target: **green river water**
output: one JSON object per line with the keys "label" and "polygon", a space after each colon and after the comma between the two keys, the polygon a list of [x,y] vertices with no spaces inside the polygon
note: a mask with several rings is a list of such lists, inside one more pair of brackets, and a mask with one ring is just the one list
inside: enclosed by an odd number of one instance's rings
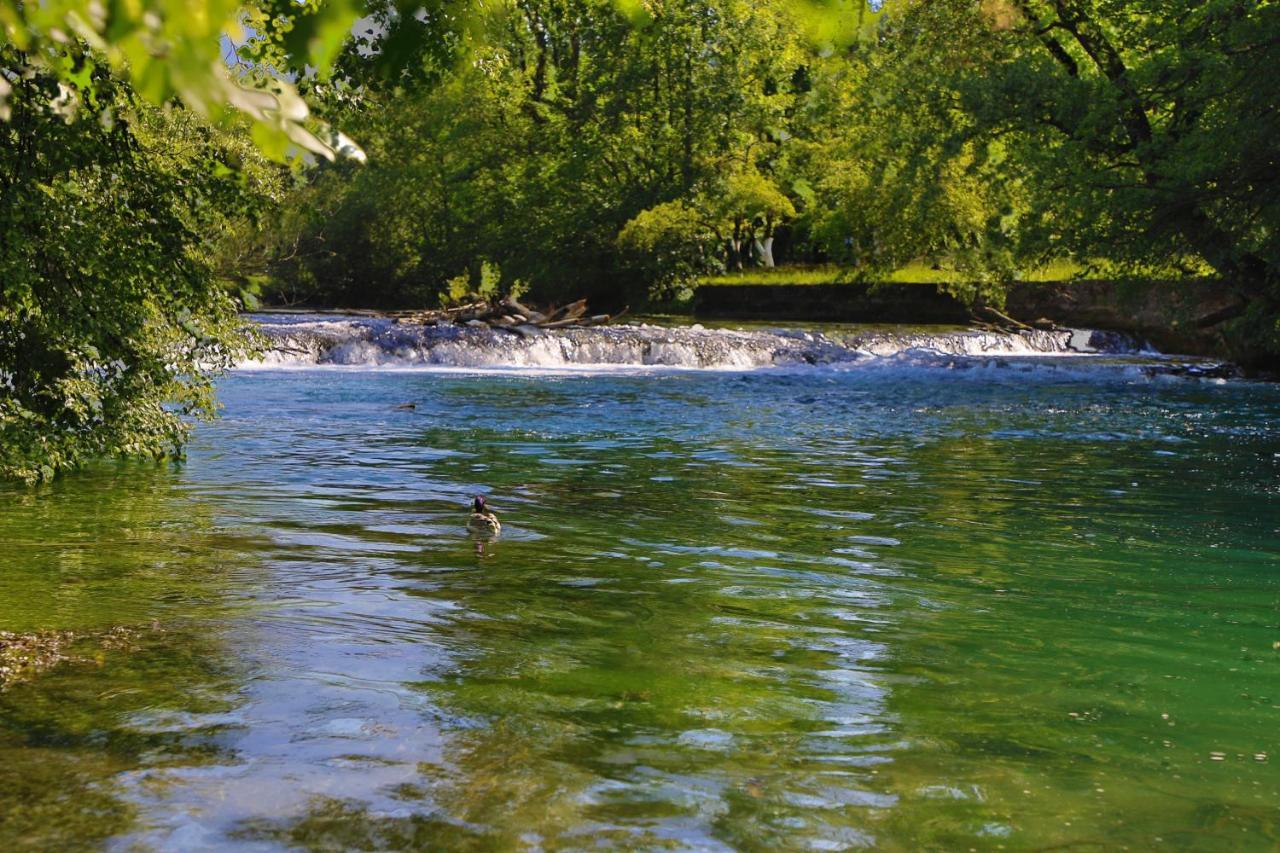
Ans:
{"label": "green river water", "polygon": [[[1280,827],[1280,388],[1147,377],[1131,369],[1062,361],[1042,366],[524,375],[338,370],[241,372],[222,380],[223,419],[201,428],[183,464],[103,464],[38,489],[0,490],[0,631],[77,631],[66,660],[0,690],[0,849],[842,850],[1113,849],[1277,850]],[[480,548],[465,535],[466,500],[484,492],[505,523],[503,537]]]}

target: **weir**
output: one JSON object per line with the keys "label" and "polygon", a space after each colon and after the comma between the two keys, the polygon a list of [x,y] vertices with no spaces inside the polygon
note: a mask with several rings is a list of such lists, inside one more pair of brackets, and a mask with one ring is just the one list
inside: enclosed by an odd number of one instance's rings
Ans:
{"label": "weir", "polygon": [[569,368],[599,366],[737,370],[810,365],[854,365],[907,357],[927,363],[940,357],[1043,356],[1150,354],[1141,342],[1122,334],[1090,330],[1027,331],[1006,333],[960,329],[929,331],[852,327],[818,332],[794,329],[711,329],[700,326],[674,327],[640,324],[530,331],[520,334],[501,329],[405,324],[378,317],[317,315],[254,315],[269,344],[263,355],[247,367],[358,366],[484,368]]}

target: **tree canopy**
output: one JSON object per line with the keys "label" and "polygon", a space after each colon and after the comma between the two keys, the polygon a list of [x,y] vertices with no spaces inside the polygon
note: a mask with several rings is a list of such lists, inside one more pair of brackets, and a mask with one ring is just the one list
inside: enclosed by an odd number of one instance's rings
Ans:
{"label": "tree canopy", "polygon": [[[208,373],[228,363],[245,344],[230,295],[215,281],[215,247],[231,216],[253,216],[281,195],[282,184],[243,133],[212,128],[184,111],[165,111],[140,101],[129,87],[102,69],[94,69],[93,96],[80,105],[77,118],[69,122],[56,108],[57,79],[36,71],[12,80],[8,121],[0,125],[0,407],[0,473],[34,481],[96,454],[166,454],[180,449],[189,425],[183,416],[209,415],[215,406]],[[0,48],[0,68],[12,59],[12,46]]]}

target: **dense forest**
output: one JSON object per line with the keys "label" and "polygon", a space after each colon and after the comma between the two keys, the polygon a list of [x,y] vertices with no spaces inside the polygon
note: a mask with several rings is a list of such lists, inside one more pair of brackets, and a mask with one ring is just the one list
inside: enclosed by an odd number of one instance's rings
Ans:
{"label": "dense forest", "polygon": [[1275,7],[1239,2],[1115,3],[938,1],[831,10],[826,33],[816,31],[811,9],[794,2],[647,3],[632,16],[610,2],[526,2],[499,6],[475,17],[465,36],[464,55],[416,84],[382,86],[361,76],[358,44],[344,65],[356,87],[324,85],[306,93],[330,120],[359,138],[371,155],[366,166],[343,162],[316,170],[287,204],[290,221],[269,231],[260,256],[277,298],[357,305],[431,302],[459,274],[478,282],[482,262],[550,298],[580,295],[630,302],[667,294],[700,272],[795,260],[831,260],[869,277],[920,258],[962,272],[964,296],[993,299],[1024,270],[1063,259],[1118,276],[1202,275],[1223,277],[1252,298],[1264,298],[1276,263],[1276,92],[1267,72],[1280,50]]}
{"label": "dense forest", "polygon": [[882,3],[718,0],[512,0],[490,4],[385,2],[205,3],[198,15],[176,0],[130,5],[2,0],[0,21],[0,472],[41,480],[89,455],[176,452],[189,420],[214,408],[208,374],[253,344],[236,321],[236,310],[266,300],[287,305],[431,306],[475,292],[523,291],[545,301],[585,296],[611,306],[681,298],[700,274],[801,261],[827,261],[866,281],[916,260],[954,271],[956,295],[995,304],[1028,270],[1060,261],[1113,278],[1202,277],[1235,294],[1233,335],[1243,356],[1264,360],[1280,353],[1280,80],[1280,5],[1266,0],[886,0]]}

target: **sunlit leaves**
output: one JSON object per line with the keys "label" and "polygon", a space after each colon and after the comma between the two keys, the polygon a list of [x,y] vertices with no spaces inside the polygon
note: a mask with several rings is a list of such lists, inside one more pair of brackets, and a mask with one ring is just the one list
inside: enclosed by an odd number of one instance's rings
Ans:
{"label": "sunlit leaves", "polygon": [[796,0],[792,4],[794,16],[804,25],[807,36],[817,44],[841,47],[873,37],[884,4],[882,0],[810,0]]}
{"label": "sunlit leaves", "polygon": [[917,257],[956,271],[972,286],[963,294],[997,300],[1022,269],[1067,259],[1109,275],[1202,275],[1207,264],[1264,315],[1276,313],[1280,223],[1275,172],[1280,134],[1275,76],[1263,71],[1280,60],[1280,11],[1272,4],[1087,0],[1065,3],[1048,0],[903,0],[882,5],[876,39],[818,65],[808,111],[801,114],[811,134],[797,160],[818,192],[818,215],[808,215],[825,246],[845,260],[882,271]]}
{"label": "sunlit leaves", "polygon": [[[531,283],[538,297],[640,300],[664,272],[619,249],[618,234],[636,214],[671,201],[698,208],[710,220],[788,219],[795,211],[783,174],[790,116],[804,87],[796,76],[809,55],[809,43],[786,4],[739,0],[650,0],[639,24],[612,0],[513,0],[485,5],[461,35],[469,61],[447,66],[429,83],[401,76],[399,86],[387,85],[380,64],[344,53],[343,68],[363,88],[353,97],[335,87],[313,90],[318,106],[370,149],[367,169],[325,168],[299,194],[296,205],[306,211],[300,240],[306,248],[280,265],[281,292],[335,302],[393,304],[430,300],[462,269],[498,262],[505,274]],[[711,237],[704,251],[714,258],[723,252]]]}
{"label": "sunlit leaves", "polygon": [[[269,69],[229,68],[223,48],[250,35],[245,26],[255,15],[274,15],[282,31],[281,47],[294,67],[328,70],[344,43],[358,11],[344,0],[301,4],[289,2],[274,10],[247,9],[237,0],[108,0],[43,0],[37,4],[20,0],[0,0],[0,28],[5,42],[23,51],[18,65],[7,68],[9,74],[23,74],[25,64],[54,75],[81,97],[91,97],[89,72],[97,56],[147,100],[159,105],[175,98],[203,115],[217,119],[228,106],[245,112],[258,124],[257,135],[266,150],[281,159],[291,147],[331,158],[338,152],[328,138],[331,132],[313,120],[288,78]],[[0,88],[0,111],[6,111],[9,82]]]}

